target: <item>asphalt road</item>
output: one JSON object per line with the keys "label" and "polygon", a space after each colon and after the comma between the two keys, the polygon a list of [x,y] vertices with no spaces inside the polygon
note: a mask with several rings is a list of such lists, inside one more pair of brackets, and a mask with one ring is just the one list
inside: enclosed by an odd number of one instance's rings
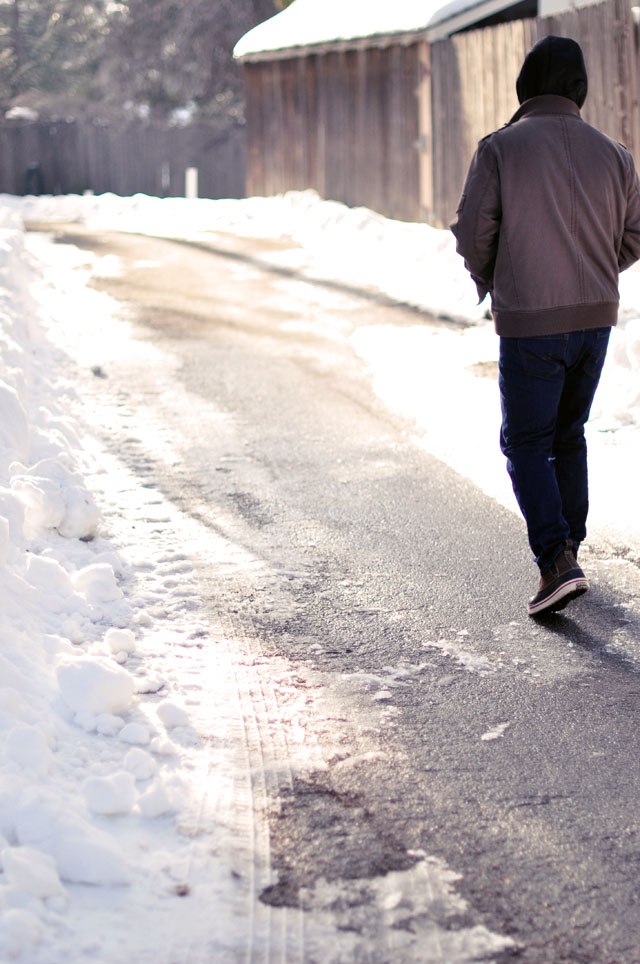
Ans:
{"label": "asphalt road", "polygon": [[[284,657],[354,709],[344,722],[344,752],[329,755],[326,770],[270,786],[272,864],[277,880],[261,896],[274,907],[311,907],[318,883],[372,879],[415,866],[418,851],[440,858],[461,876],[457,886],[468,910],[440,922],[450,930],[482,922],[491,932],[512,937],[518,947],[491,960],[516,960],[528,964],[639,964],[640,960],[640,589],[639,571],[603,546],[584,559],[595,580],[592,592],[564,613],[535,623],[523,608],[536,583],[521,521],[413,443],[411,426],[387,412],[373,393],[368,374],[349,346],[349,334],[359,325],[433,323],[429,318],[375,296],[326,282],[305,280],[293,269],[265,264],[280,246],[219,236],[199,245],[113,234],[94,236],[77,226],[59,226],[57,239],[120,258],[120,274],[93,282],[126,305],[139,339],[161,346],[174,360],[176,378],[193,401],[188,411],[165,405],[163,415],[179,440],[180,459],[160,461],[145,438],[129,439],[120,452],[144,482],[150,479],[184,510],[216,527],[253,559],[245,574],[201,573],[210,610],[251,628],[265,658]],[[133,393],[141,406],[159,404],[152,370],[132,371],[124,359],[119,371],[108,371],[104,391]],[[218,431],[200,415],[198,401],[219,413]],[[403,961],[382,952],[370,961]],[[361,749],[361,765],[344,765]]]}

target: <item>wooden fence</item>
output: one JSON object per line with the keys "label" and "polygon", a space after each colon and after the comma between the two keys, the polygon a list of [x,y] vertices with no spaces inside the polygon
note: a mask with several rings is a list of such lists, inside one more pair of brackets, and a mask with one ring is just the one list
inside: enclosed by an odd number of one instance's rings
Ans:
{"label": "wooden fence", "polygon": [[431,45],[431,144],[433,175],[432,194],[427,217],[434,224],[447,225],[454,216],[468,165],[477,143],[482,137],[506,123],[518,107],[515,85],[525,54],[538,39],[549,34],[571,37],[579,42],[584,53],[589,81],[589,92],[582,113],[584,119],[628,146],[640,168],[640,129],[638,36],[628,0],[610,0],[604,3],[576,9],[558,16],[517,21],[453,36]]}
{"label": "wooden fence", "polygon": [[418,135],[418,114],[416,108],[416,90],[419,80],[418,44],[406,47],[368,48],[321,53],[287,59],[245,63],[244,72],[247,97],[248,194],[273,194],[295,189],[315,188],[321,195],[353,206],[364,204],[394,218],[419,221],[419,159],[415,146]]}
{"label": "wooden fence", "polygon": [[124,196],[143,193],[155,196],[183,196],[185,192],[185,173],[188,168],[197,168],[199,197],[244,197],[245,179],[244,129],[238,125],[224,131],[205,125],[192,125],[182,128],[163,128],[140,123],[123,126],[108,126],[80,122],[30,123],[13,121],[0,124],[0,192],[9,194],[42,193],[54,194],[81,193],[90,190],[97,194],[108,192]]}

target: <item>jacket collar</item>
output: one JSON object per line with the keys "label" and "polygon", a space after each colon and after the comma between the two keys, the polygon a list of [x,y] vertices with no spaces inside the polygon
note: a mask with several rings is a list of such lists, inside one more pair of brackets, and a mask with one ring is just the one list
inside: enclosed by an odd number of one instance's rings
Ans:
{"label": "jacket collar", "polygon": [[507,126],[516,122],[524,117],[554,114],[561,114],[580,117],[580,110],[575,102],[566,97],[553,94],[545,94],[530,98],[524,102],[510,120]]}

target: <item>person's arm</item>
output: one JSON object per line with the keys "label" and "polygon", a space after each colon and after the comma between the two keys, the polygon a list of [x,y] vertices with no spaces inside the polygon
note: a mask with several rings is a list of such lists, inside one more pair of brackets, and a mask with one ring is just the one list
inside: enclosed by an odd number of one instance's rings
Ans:
{"label": "person's arm", "polygon": [[499,175],[495,155],[487,138],[480,142],[470,165],[456,219],[450,227],[457,241],[456,249],[464,259],[465,266],[476,284],[480,303],[493,287],[493,276],[502,214]]}
{"label": "person's arm", "polygon": [[632,159],[629,154],[628,161],[630,166],[629,179],[629,187],[627,193],[627,207],[623,235],[618,256],[618,265],[621,272],[640,259],[640,182]]}

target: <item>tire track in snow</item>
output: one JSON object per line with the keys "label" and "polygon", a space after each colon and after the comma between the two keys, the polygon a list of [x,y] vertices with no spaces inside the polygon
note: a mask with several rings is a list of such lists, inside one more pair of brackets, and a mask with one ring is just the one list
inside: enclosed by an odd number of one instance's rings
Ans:
{"label": "tire track in snow", "polygon": [[[259,899],[261,893],[272,881],[268,818],[269,802],[293,784],[289,750],[274,689],[268,677],[259,671],[264,662],[258,639],[244,620],[232,619],[220,604],[212,611],[198,591],[200,613],[207,615],[207,640],[200,653],[208,646],[203,678],[224,678],[231,692],[222,694],[236,710],[229,726],[233,733],[233,797],[223,818],[234,836],[234,873],[248,884],[242,889],[248,927],[242,958],[249,963],[304,962],[303,910],[286,908],[277,912]],[[200,522],[185,517],[148,480],[142,490],[133,476],[130,483],[142,498],[137,504],[138,518],[153,525],[148,546],[138,538],[137,550],[147,559],[158,553],[157,521],[165,526],[162,536],[163,558],[177,558],[186,547],[197,547],[194,567],[215,572],[221,558],[226,569],[237,552],[236,548],[219,544],[225,540]],[[195,822],[191,832],[197,837],[209,824],[211,814],[220,817],[219,800],[208,800],[204,791],[200,804],[200,820]],[[207,694],[203,686],[201,724],[215,733],[219,707]],[[109,518],[116,538],[123,538],[130,504],[122,505],[123,515],[116,513]],[[215,755],[206,755],[199,762],[199,770],[210,779],[218,762]],[[206,961],[207,947],[192,947],[183,964]],[[225,598],[231,607],[234,597],[241,598],[245,591],[234,578],[236,585],[225,588]],[[110,450],[123,452],[121,442],[110,435],[102,440]],[[128,445],[126,458],[137,462],[141,446]],[[179,610],[188,585],[184,579],[174,600]],[[132,466],[121,465],[108,473],[110,478],[122,477]],[[117,406],[126,417],[127,409],[121,395]],[[147,467],[154,462],[150,455],[143,460]],[[237,563],[243,565],[244,555],[241,551]],[[179,617],[188,625],[187,613]],[[196,612],[198,627],[202,617]],[[163,432],[159,421],[156,430]]]}

